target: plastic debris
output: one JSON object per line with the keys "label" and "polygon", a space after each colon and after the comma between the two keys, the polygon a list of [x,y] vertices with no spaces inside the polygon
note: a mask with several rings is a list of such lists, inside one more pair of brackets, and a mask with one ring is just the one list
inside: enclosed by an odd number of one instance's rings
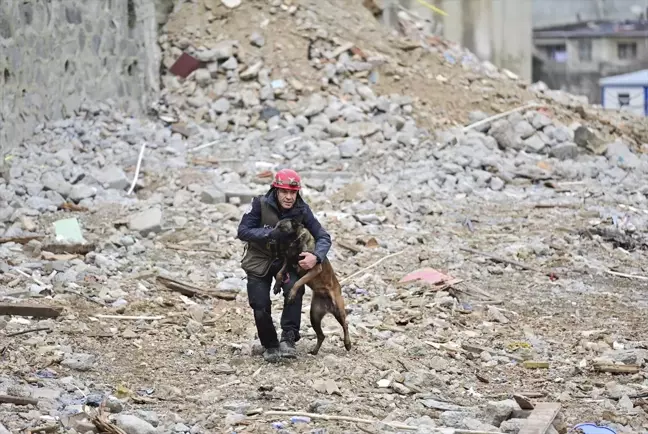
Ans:
{"label": "plastic debris", "polygon": [[617,434],[617,432],[610,428],[596,425],[592,423],[583,423],[577,425],[572,428],[572,430],[568,431],[568,434],[578,434],[582,433],[583,434]]}
{"label": "plastic debris", "polygon": [[86,240],[83,238],[81,228],[77,219],[75,218],[69,218],[56,221],[53,223],[57,241],[73,244],[85,244]]}

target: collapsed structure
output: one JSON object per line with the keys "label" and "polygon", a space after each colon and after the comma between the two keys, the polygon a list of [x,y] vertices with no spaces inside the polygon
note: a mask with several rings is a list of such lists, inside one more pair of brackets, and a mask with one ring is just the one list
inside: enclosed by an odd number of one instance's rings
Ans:
{"label": "collapsed structure", "polygon": [[[447,41],[406,28],[406,36],[386,32],[363,5],[336,1],[240,1],[179,2],[158,36],[162,60],[161,91],[148,106],[150,117],[132,117],[107,102],[81,104],[74,116],[41,124],[32,136],[10,151],[1,191],[3,233],[1,249],[5,301],[58,306],[64,310],[56,320],[7,315],[0,322],[6,336],[35,327],[48,329],[8,337],[0,380],[0,394],[33,399],[28,417],[20,417],[12,406],[0,420],[11,431],[51,424],[57,416],[69,432],[94,431],[100,418],[83,405],[104,402],[111,415],[102,418],[127,432],[210,432],[244,426],[251,432],[317,430],[344,432],[349,421],[321,420],[316,416],[346,416],[367,429],[385,429],[385,422],[427,433],[445,429],[518,433],[540,400],[563,410],[547,433],[597,418],[621,432],[645,431],[645,343],[642,339],[644,298],[638,293],[647,218],[646,122],[630,115],[604,112],[577,97],[520,80]],[[303,174],[306,198],[335,239],[330,257],[343,279],[355,349],[348,356],[330,331],[330,350],[269,371],[257,357],[253,323],[247,312],[244,275],[239,266],[243,246],[234,238],[239,217],[254,194],[266,191],[273,172],[288,165]],[[458,279],[442,286],[398,281],[409,272],[430,266]],[[313,338],[305,313],[303,335]],[[308,412],[311,416],[290,419],[292,413]],[[473,252],[489,253],[494,261]]]}

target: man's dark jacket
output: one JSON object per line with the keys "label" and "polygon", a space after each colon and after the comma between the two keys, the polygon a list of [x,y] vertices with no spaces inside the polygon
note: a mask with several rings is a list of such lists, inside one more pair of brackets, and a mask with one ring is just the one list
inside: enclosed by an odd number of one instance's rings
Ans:
{"label": "man's dark jacket", "polygon": [[289,210],[283,210],[278,204],[276,199],[275,188],[271,188],[265,195],[253,198],[251,209],[244,214],[238,228],[237,238],[247,243],[246,250],[241,265],[246,272],[260,277],[266,275],[271,265],[277,257],[272,242],[269,238],[269,234],[274,226],[279,220],[287,218],[294,218],[301,222],[315,238],[315,249],[313,253],[317,258],[317,262],[321,263],[325,258],[331,246],[331,237],[321,225],[306,202],[298,194],[293,207]]}

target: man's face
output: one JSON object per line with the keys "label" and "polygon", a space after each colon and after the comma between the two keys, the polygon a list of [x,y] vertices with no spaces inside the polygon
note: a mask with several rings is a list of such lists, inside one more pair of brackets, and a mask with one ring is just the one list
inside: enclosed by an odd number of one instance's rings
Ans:
{"label": "man's face", "polygon": [[284,209],[291,209],[295,202],[298,192],[293,190],[281,189],[277,189],[277,198],[280,206]]}

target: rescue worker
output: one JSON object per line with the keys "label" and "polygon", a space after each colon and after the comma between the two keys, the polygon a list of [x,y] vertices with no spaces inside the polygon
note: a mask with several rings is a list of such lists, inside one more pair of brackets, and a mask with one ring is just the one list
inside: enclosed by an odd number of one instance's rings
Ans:
{"label": "rescue worker", "polygon": [[241,265],[247,276],[247,290],[250,306],[253,312],[257,333],[264,349],[263,358],[269,362],[277,362],[282,357],[292,358],[296,357],[295,343],[299,341],[303,290],[291,304],[287,303],[287,297],[292,286],[298,278],[295,270],[287,270],[282,287],[284,298],[284,304],[280,322],[282,331],[279,342],[271,314],[271,305],[270,292],[273,279],[282,266],[282,260],[277,258],[276,245],[272,229],[279,220],[286,218],[296,218],[306,227],[316,240],[315,253],[303,252],[299,265],[307,270],[322,262],[326,256],[331,246],[331,237],[321,225],[299,193],[301,189],[301,179],[298,173],[290,169],[282,169],[276,173],[270,189],[266,194],[254,198],[250,206],[243,216],[238,227],[237,238],[247,243]]}

